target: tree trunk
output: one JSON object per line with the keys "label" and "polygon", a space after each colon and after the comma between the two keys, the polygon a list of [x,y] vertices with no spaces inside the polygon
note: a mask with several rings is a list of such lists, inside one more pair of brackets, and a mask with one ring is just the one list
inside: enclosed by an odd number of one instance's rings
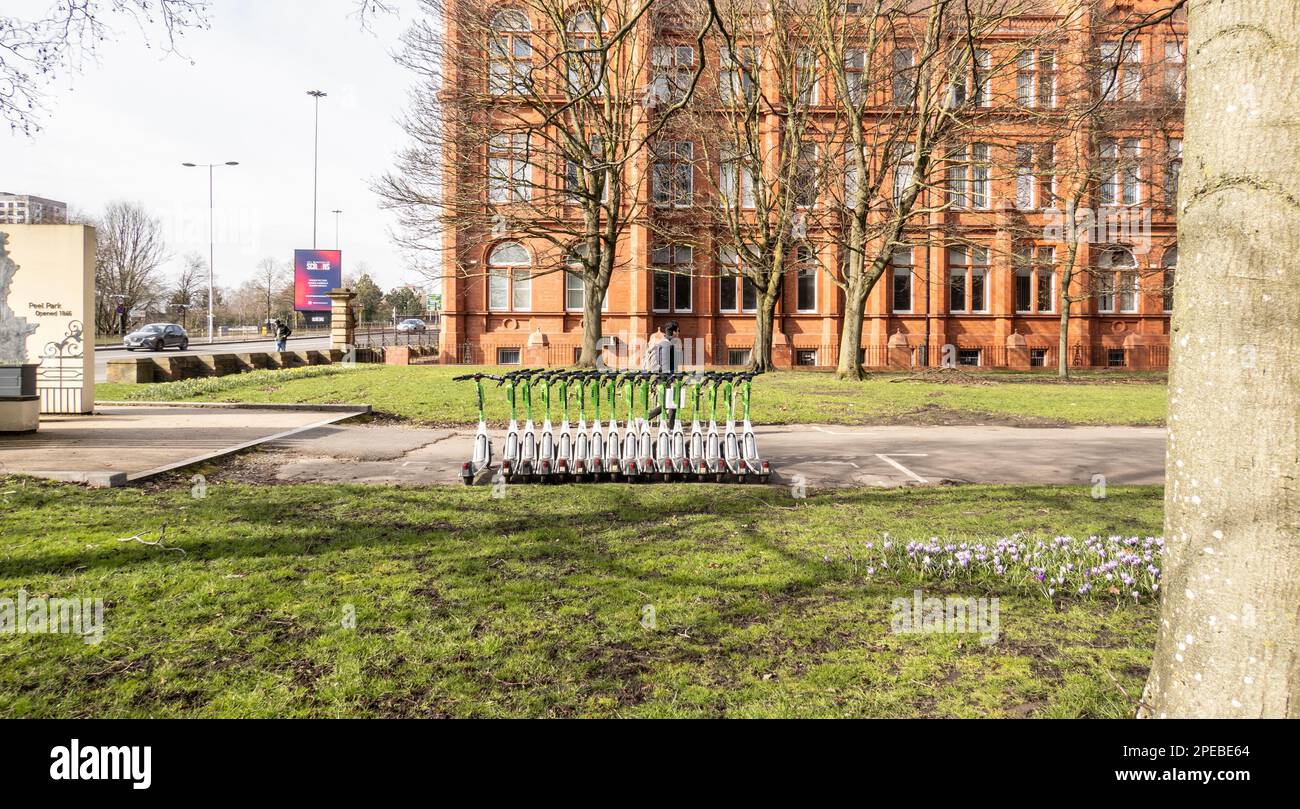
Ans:
{"label": "tree trunk", "polygon": [[1300,599],[1300,465],[1297,460],[1300,369],[1294,354],[1300,342],[1300,273],[1294,268],[1300,233],[1294,225],[1300,215],[1300,133],[1295,124],[1295,98],[1300,96],[1300,46],[1290,33],[1300,28],[1300,6],[1292,0],[1239,0],[1233,3],[1189,4],[1187,158],[1180,196],[1180,254],[1172,343],[1164,569],[1159,637],[1140,715],[1158,717],[1300,717],[1300,644],[1296,617]]}
{"label": "tree trunk", "polygon": [[[759,290],[759,298],[757,310],[755,314],[755,333],[748,370],[760,373],[765,373],[776,370],[772,360],[772,351],[775,328],[775,311],[780,298],[779,276],[775,283]],[[770,287],[776,286],[775,291]]]}
{"label": "tree trunk", "polygon": [[586,369],[596,368],[601,360],[602,322],[602,312],[605,293],[603,289],[599,290],[594,289],[600,284],[584,282],[586,290],[582,328],[582,340],[581,351],[577,366]]}
{"label": "tree trunk", "polygon": [[1065,276],[1060,281],[1061,291],[1058,305],[1060,309],[1058,347],[1058,377],[1064,379],[1069,377],[1068,340],[1068,332],[1070,316],[1070,302],[1068,294],[1068,285],[1070,281],[1070,276]]}
{"label": "tree trunk", "polygon": [[864,376],[860,354],[861,348],[861,337],[865,312],[866,294],[859,291],[859,285],[850,284],[845,297],[845,309],[843,313],[837,370],[837,376],[841,379],[862,380]]}

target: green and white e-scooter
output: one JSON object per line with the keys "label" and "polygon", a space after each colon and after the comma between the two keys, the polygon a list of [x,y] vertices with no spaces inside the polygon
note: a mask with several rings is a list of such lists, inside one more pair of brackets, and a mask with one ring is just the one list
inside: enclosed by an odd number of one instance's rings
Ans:
{"label": "green and white e-scooter", "polygon": [[595,377],[595,420],[592,426],[588,448],[588,470],[595,479],[600,479],[605,470],[605,443],[602,425],[602,406],[606,376],[598,373]]}
{"label": "green and white e-scooter", "polygon": [[[671,412],[672,427],[669,432],[669,450],[667,455],[668,461],[663,480],[668,481],[674,478],[683,479],[690,471],[687,441],[681,416],[684,374],[672,374],[666,382],[667,397],[665,401],[665,412],[661,414],[660,429],[663,430],[663,419]],[[671,409],[666,408],[668,404],[672,405]]]}
{"label": "green and white e-scooter", "polygon": [[588,380],[589,375],[579,372],[572,375],[578,386],[578,421],[572,444],[570,472],[576,481],[584,480],[589,468],[589,449],[591,440],[585,414]]}
{"label": "green and white e-scooter", "polygon": [[543,389],[544,416],[542,429],[538,437],[538,454],[535,469],[536,474],[541,482],[549,482],[552,474],[555,470],[555,439],[551,415],[551,392],[556,376],[555,372],[542,372],[535,379],[535,383],[540,383]]}
{"label": "green and white e-scooter", "polygon": [[500,378],[482,373],[457,377],[453,381],[459,382],[473,380],[476,384],[479,414],[479,422],[475,438],[473,454],[470,461],[465,462],[462,466],[461,476],[465,485],[473,485],[478,476],[492,468],[493,451],[485,414],[485,404],[483,386],[483,379],[500,381]]}
{"label": "green and white e-scooter", "polygon": [[518,473],[521,458],[521,436],[518,418],[518,386],[524,372],[517,371],[505,374],[499,379],[498,386],[508,386],[505,391],[511,414],[505,439],[501,472],[502,476],[509,481]]}
{"label": "green and white e-scooter", "polygon": [[516,477],[526,482],[535,474],[538,459],[537,435],[533,416],[532,397],[532,391],[534,383],[533,374],[538,372],[529,372],[521,375],[526,415],[525,425],[520,435],[520,455],[516,470]]}
{"label": "green and white e-scooter", "polygon": [[622,450],[617,420],[617,404],[619,388],[622,382],[622,376],[611,376],[609,386],[610,422],[605,441],[605,473],[613,479],[621,473],[620,454]]}
{"label": "green and white e-scooter", "polygon": [[735,408],[735,396],[734,377],[728,377],[724,384],[724,394],[726,398],[728,416],[723,439],[723,458],[727,472],[739,482],[743,483],[745,473],[739,436],[736,429]]}
{"label": "green and white e-scooter", "polygon": [[620,455],[620,471],[629,481],[634,480],[639,471],[637,461],[638,456],[639,422],[635,415],[636,406],[635,401],[640,373],[629,373],[623,377],[622,382],[626,405],[626,418],[627,428],[624,433]]}
{"label": "green and white e-scooter", "polygon": [[709,402],[710,422],[705,438],[704,470],[706,474],[715,476],[716,482],[722,482],[723,468],[721,437],[718,429],[717,416],[717,404],[719,387],[722,383],[721,377],[715,374],[706,375],[706,381],[711,382],[708,398]]}
{"label": "green and white e-scooter", "polygon": [[562,373],[557,376],[557,384],[561,398],[562,412],[562,421],[560,429],[556,436],[555,463],[555,474],[558,480],[563,480],[572,472],[574,458],[573,435],[569,415],[569,384],[573,374],[569,373]]}
{"label": "green and white e-scooter", "polygon": [[690,378],[688,386],[691,393],[692,405],[691,431],[688,443],[687,456],[687,468],[699,480],[707,473],[706,436],[700,421],[701,388],[707,382],[703,375],[698,374]]}
{"label": "green and white e-scooter", "polygon": [[640,473],[646,475],[659,471],[656,464],[655,445],[654,435],[649,422],[649,404],[650,394],[656,375],[647,372],[638,375],[638,379],[641,390],[641,412],[638,418],[637,431],[637,468]]}
{"label": "green and white e-scooter", "polygon": [[748,475],[756,477],[760,483],[767,483],[770,478],[771,471],[769,462],[761,458],[758,450],[756,436],[750,419],[750,401],[752,389],[752,384],[755,374],[742,374],[738,380],[741,384],[741,397],[743,405],[743,418],[741,432],[741,444],[742,462]]}

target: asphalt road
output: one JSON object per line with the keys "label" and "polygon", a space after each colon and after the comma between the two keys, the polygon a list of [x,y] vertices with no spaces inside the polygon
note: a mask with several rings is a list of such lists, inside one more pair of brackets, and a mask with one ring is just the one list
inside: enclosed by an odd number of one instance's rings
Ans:
{"label": "asphalt road", "polygon": [[[1097,485],[1163,484],[1167,430],[1160,428],[1114,427],[1024,428],[981,426],[929,427],[852,427],[811,425],[758,428],[760,453],[772,463],[774,484],[816,487],[886,487],[951,483],[1049,484]],[[267,444],[250,462],[263,467],[266,475],[282,481],[313,482],[444,484],[457,482],[460,468],[472,450],[472,431],[365,425],[335,425]],[[494,451],[500,452],[501,436],[494,434]]]}
{"label": "asphalt road", "polygon": [[[235,343],[221,343],[210,345],[192,342],[189,351],[181,352],[173,348],[156,355],[151,352],[129,352],[119,347],[98,347],[95,352],[95,377],[97,382],[105,382],[107,377],[107,364],[110,359],[127,358],[137,356],[189,356],[225,353],[271,352],[275,350],[275,341],[272,339],[249,342]],[[329,348],[329,337],[305,337],[303,338],[290,338],[289,345],[290,350],[320,350]]]}

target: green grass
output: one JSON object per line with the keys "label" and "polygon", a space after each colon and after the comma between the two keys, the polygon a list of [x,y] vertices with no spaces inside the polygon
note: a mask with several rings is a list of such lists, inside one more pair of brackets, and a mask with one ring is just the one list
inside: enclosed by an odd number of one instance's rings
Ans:
{"label": "green grass", "polygon": [[[214,476],[204,499],[194,499],[184,479],[148,490],[97,491],[14,478],[0,480],[0,596],[100,597],[105,603],[105,635],[98,646],[64,635],[0,635],[0,716],[880,716],[1123,716],[1131,714],[1150,662],[1155,620],[1151,606],[1088,601],[1049,602],[1037,593],[986,582],[929,584],[926,595],[999,596],[1002,638],[990,647],[969,635],[896,635],[890,631],[891,601],[911,594],[913,583],[868,576],[848,557],[866,541],[942,538],[988,540],[1020,531],[1029,537],[1159,534],[1162,506],[1159,488],[1112,488],[1107,501],[1094,501],[1086,489],[1021,487],[839,491],[795,501],[779,490],[678,486],[513,487],[498,501],[489,489],[237,485]],[[155,541],[166,525],[165,547],[117,540],[135,536]],[[653,629],[642,626],[648,605],[656,611]],[[343,626],[349,607],[355,609],[355,629]]]}
{"label": "green grass", "polygon": [[[1157,376],[1086,374],[1070,384],[1057,384],[1040,375],[998,373],[974,377],[985,384],[973,385],[895,380],[899,375],[877,375],[864,382],[842,382],[825,373],[790,372],[767,375],[754,382],[752,418],[759,424],[825,423],[830,424],[918,424],[983,421],[992,423],[1156,425],[1165,421],[1166,389]],[[463,426],[478,420],[473,384],[451,382],[452,377],[476,370],[462,366],[359,366],[255,372],[240,376],[149,385],[98,384],[98,400],[267,402],[282,403],[369,403],[379,412],[422,423]],[[489,416],[495,420],[504,420],[508,411],[501,388],[488,387]]]}

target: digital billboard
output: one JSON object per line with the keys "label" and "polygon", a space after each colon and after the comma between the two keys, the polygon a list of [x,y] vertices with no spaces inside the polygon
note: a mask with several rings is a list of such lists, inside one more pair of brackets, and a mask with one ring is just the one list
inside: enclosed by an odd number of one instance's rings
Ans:
{"label": "digital billboard", "polygon": [[331,302],[328,296],[329,292],[342,286],[341,251],[333,250],[296,250],[294,263],[295,273],[295,310],[302,312],[330,312]]}

